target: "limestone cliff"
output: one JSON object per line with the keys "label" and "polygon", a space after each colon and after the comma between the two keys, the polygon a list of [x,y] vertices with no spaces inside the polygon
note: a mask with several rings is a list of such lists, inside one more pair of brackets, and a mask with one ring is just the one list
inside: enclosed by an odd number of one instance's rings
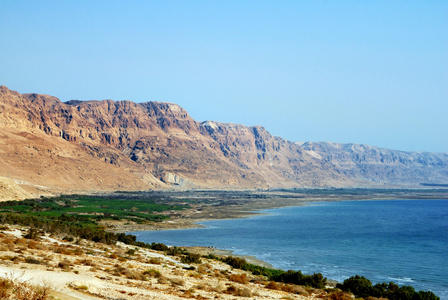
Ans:
{"label": "limestone cliff", "polygon": [[294,143],[271,135],[261,126],[250,127],[207,121],[201,123],[192,119],[184,109],[175,104],[158,102],[136,103],[129,101],[80,101],[74,100],[63,103],[53,96],[34,94],[20,94],[0,85],[0,176],[26,181],[31,184],[61,190],[139,190],[170,187],[195,188],[257,188],[296,187],[413,186],[423,182],[448,183],[448,153],[416,153],[395,151],[363,145],[324,143]]}

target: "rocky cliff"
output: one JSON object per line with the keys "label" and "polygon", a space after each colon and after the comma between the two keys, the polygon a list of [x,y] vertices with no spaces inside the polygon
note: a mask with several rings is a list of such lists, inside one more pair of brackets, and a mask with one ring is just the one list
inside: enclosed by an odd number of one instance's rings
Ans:
{"label": "rocky cliff", "polygon": [[0,86],[0,176],[22,181],[32,186],[63,190],[140,190],[178,186],[184,188],[249,188],[316,187],[393,186],[415,186],[423,182],[448,183],[448,153],[421,153],[396,151],[363,145],[326,143],[294,143],[271,135],[261,126],[250,127],[207,121],[201,123],[192,119],[184,109],[175,104],[158,102],[136,103],[129,101],[71,101],[63,103],[53,96],[34,94],[20,94]]}

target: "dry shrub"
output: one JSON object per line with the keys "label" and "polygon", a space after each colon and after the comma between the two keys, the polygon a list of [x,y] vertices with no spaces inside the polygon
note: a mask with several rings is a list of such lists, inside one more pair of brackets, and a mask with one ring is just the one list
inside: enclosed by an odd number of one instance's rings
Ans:
{"label": "dry shrub", "polygon": [[208,273],[209,270],[208,269],[205,265],[200,265],[197,269],[198,272],[204,274]]}
{"label": "dry shrub", "polygon": [[250,289],[246,288],[238,288],[237,290],[237,294],[235,295],[242,297],[252,297],[253,295],[252,291]]}
{"label": "dry shrub", "polygon": [[278,283],[274,281],[269,282],[265,287],[266,287],[266,288],[275,290],[279,290],[281,289],[281,285]]}
{"label": "dry shrub", "polygon": [[239,288],[232,285],[231,285],[226,289],[225,293],[230,294],[231,294],[242,297],[252,297],[253,295],[253,294],[251,290],[247,288]]}
{"label": "dry shrub", "polygon": [[11,276],[8,278],[0,278],[0,299],[10,300],[45,300],[49,298],[50,289],[47,285],[41,286],[34,286],[25,282],[20,282],[16,279]]}
{"label": "dry shrub", "polygon": [[18,238],[15,240],[15,244],[18,245],[27,245],[27,239],[23,238]]}
{"label": "dry shrub", "polygon": [[145,277],[142,273],[135,271],[127,269],[125,269],[122,273],[123,275],[129,279],[140,280],[144,280],[145,278]]}
{"label": "dry shrub", "polygon": [[25,263],[32,264],[41,264],[43,263],[39,260],[32,257],[29,257],[25,258]]}
{"label": "dry shrub", "polygon": [[41,243],[35,240],[29,240],[28,239],[27,244],[28,249],[45,250],[46,250],[47,247],[45,246]]}
{"label": "dry shrub", "polygon": [[249,280],[245,274],[232,274],[229,276],[229,280],[235,282],[243,284],[247,284],[249,281]]}
{"label": "dry shrub", "polygon": [[162,261],[161,258],[152,257],[149,259],[149,263],[152,264],[160,265]]}
{"label": "dry shrub", "polygon": [[265,279],[261,277],[255,277],[251,278],[250,282],[254,283],[263,284],[261,283],[266,283],[266,279]]}
{"label": "dry shrub", "polygon": [[351,294],[346,292],[341,291],[337,291],[335,292],[330,293],[324,297],[326,298],[324,299],[329,300],[350,300],[352,299]]}
{"label": "dry shrub", "polygon": [[230,294],[234,294],[236,293],[237,289],[234,285],[229,285],[226,290],[225,293]]}
{"label": "dry shrub", "polygon": [[218,270],[214,270],[214,276],[218,278],[228,278]]}
{"label": "dry shrub", "polygon": [[55,248],[54,251],[56,253],[58,253],[66,255],[71,255],[73,253],[71,249],[68,248],[70,247],[63,245],[60,246]]}
{"label": "dry shrub", "polygon": [[158,283],[161,284],[166,284],[168,283],[168,279],[166,277],[162,276],[160,277],[158,277]]}
{"label": "dry shrub", "polygon": [[71,265],[68,261],[64,260],[65,261],[62,261],[58,263],[58,267],[65,271],[69,271],[71,266]]}
{"label": "dry shrub", "polygon": [[101,269],[96,266],[93,266],[88,270],[92,272],[96,272]]}
{"label": "dry shrub", "polygon": [[69,286],[70,288],[80,291],[86,291],[88,290],[88,286],[84,285],[76,285],[72,283],[70,283]]}
{"label": "dry shrub", "polygon": [[159,278],[163,277],[162,273],[160,271],[152,269],[149,269],[145,271],[144,270],[143,274],[148,276],[150,277]]}
{"label": "dry shrub", "polygon": [[188,275],[190,277],[198,279],[202,279],[203,277],[202,275],[196,272],[189,272]]}
{"label": "dry shrub", "polygon": [[289,292],[291,293],[298,294],[306,296],[308,296],[310,295],[309,291],[302,286],[294,285],[290,285],[291,287]]}
{"label": "dry shrub", "polygon": [[173,287],[174,286],[183,286],[185,283],[183,279],[179,278],[173,278],[171,279],[170,280],[170,281]]}
{"label": "dry shrub", "polygon": [[23,258],[19,257],[20,256],[16,256],[11,259],[11,260],[14,264],[18,264],[19,262],[23,261]]}
{"label": "dry shrub", "polygon": [[179,269],[175,269],[172,271],[173,275],[179,276],[183,276],[184,274],[185,273],[181,270]]}
{"label": "dry shrub", "polygon": [[84,252],[83,250],[79,248],[75,248],[72,253],[74,255],[79,256],[85,253]]}
{"label": "dry shrub", "polygon": [[96,266],[96,264],[91,260],[86,259],[82,259],[81,261],[80,259],[80,263],[86,266]]}
{"label": "dry shrub", "polygon": [[194,289],[203,290],[208,290],[210,288],[209,285],[208,285],[204,283],[200,283],[200,284],[194,286]]}

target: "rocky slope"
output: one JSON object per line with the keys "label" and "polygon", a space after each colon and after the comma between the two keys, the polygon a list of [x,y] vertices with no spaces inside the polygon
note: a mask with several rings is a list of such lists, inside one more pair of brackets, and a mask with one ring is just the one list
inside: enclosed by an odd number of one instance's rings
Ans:
{"label": "rocky slope", "polygon": [[235,124],[227,124],[210,121],[200,123],[192,119],[185,110],[175,104],[158,102],[136,103],[129,101],[71,101],[63,103],[53,96],[34,94],[20,94],[0,85],[0,176],[18,180],[40,190],[47,188],[58,191],[137,190],[172,187],[193,188],[255,188],[300,187],[407,186],[415,186],[422,182],[448,183],[448,153],[422,153],[395,151],[363,145],[324,143],[294,143],[271,135],[261,126],[248,127]]}

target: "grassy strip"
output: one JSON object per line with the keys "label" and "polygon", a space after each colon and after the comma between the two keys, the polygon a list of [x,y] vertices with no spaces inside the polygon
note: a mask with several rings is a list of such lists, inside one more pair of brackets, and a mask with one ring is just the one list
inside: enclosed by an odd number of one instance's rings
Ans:
{"label": "grassy strip", "polygon": [[76,195],[72,196],[62,196],[54,198],[43,198],[35,200],[15,201],[0,202],[0,211],[52,218],[56,218],[65,215],[71,215],[84,216],[98,220],[105,219],[113,219],[117,220],[124,219],[130,219],[139,223],[150,221],[160,221],[169,217],[157,213],[168,211],[185,209],[186,205],[174,205],[163,203],[159,203],[153,199],[141,198],[125,198],[117,196],[104,197],[96,196],[85,196]]}

